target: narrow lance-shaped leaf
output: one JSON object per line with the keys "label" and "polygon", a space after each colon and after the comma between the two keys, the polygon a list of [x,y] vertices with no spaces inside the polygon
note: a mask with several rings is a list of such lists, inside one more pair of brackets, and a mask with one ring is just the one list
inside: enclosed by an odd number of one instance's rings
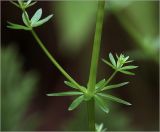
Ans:
{"label": "narrow lance-shaped leaf", "polygon": [[28,6],[31,2],[33,0],[29,0],[26,2],[26,6]]}
{"label": "narrow lance-shaped leaf", "polygon": [[120,69],[122,70],[128,70],[137,68],[139,66],[135,66],[131,65],[132,66],[125,66]]}
{"label": "narrow lance-shaped leaf", "polygon": [[135,60],[130,60],[128,61],[124,62],[126,63],[130,63],[134,61]]}
{"label": "narrow lance-shaped leaf", "polygon": [[18,0],[18,2],[21,8],[22,6],[23,8],[23,1],[22,0]]}
{"label": "narrow lance-shaped leaf", "polygon": [[129,75],[136,75],[132,72],[122,70],[119,70],[119,72]]}
{"label": "narrow lance-shaped leaf", "polygon": [[65,81],[64,82],[65,84],[70,87],[76,89],[78,89],[76,85],[71,82]]}
{"label": "narrow lance-shaped leaf", "polygon": [[102,98],[101,98],[97,95],[93,96],[95,97],[96,104],[105,112],[108,113],[109,111],[109,110],[106,105]]}
{"label": "narrow lance-shaped leaf", "polygon": [[71,104],[68,109],[69,111],[73,110],[80,105],[80,104],[83,100],[83,96],[84,98],[83,94],[82,96],[77,97]]}
{"label": "narrow lance-shaped leaf", "polygon": [[[30,26],[29,23],[30,22],[28,14],[26,11],[24,13],[22,13],[22,19],[24,23],[26,26]],[[26,15],[26,17],[25,16]],[[27,17],[27,18],[26,18]]]}
{"label": "narrow lance-shaped leaf", "polygon": [[110,60],[115,67],[116,67],[116,62],[111,52],[110,54],[109,52],[109,56]]}
{"label": "narrow lance-shaped leaf", "polygon": [[53,15],[49,15],[49,16],[41,20],[40,20],[37,22],[33,24],[32,23],[32,27],[36,27],[40,26],[45,23],[51,19]]}
{"label": "narrow lance-shaped leaf", "polygon": [[130,82],[125,82],[121,83],[112,85],[109,85],[105,87],[102,89],[100,90],[102,91],[115,88],[121,87],[128,84]]}
{"label": "narrow lance-shaped leaf", "polygon": [[16,24],[9,22],[7,22],[11,25],[7,25],[7,28],[19,30],[31,30],[31,29],[22,25]]}
{"label": "narrow lance-shaped leaf", "polygon": [[69,91],[67,92],[53,93],[47,94],[47,96],[69,96],[82,95],[84,93],[81,92],[73,91]]}
{"label": "narrow lance-shaped leaf", "polygon": [[99,124],[95,124],[96,132],[101,132],[102,128],[103,128],[103,124],[97,125]]}
{"label": "narrow lance-shaped leaf", "polygon": [[41,8],[37,10],[31,19],[31,25],[33,25],[37,22],[39,22],[37,21],[41,18],[42,14],[42,9]]}
{"label": "narrow lance-shaped leaf", "polygon": [[96,84],[95,88],[98,89],[105,86],[106,82],[106,80],[104,79],[100,81]]}
{"label": "narrow lance-shaped leaf", "polygon": [[113,101],[127,105],[132,105],[130,103],[126,101],[111,95],[100,93],[97,94],[99,95],[112,101]]}
{"label": "narrow lance-shaped leaf", "polygon": [[20,8],[20,6],[15,2],[11,0],[8,2],[10,2],[17,7]]}
{"label": "narrow lance-shaped leaf", "polygon": [[126,62],[129,58],[129,56],[128,56],[124,58],[124,62]]}
{"label": "narrow lance-shaped leaf", "polygon": [[30,7],[37,3],[38,2],[33,2],[31,3],[24,8],[26,8]]}
{"label": "narrow lance-shaped leaf", "polygon": [[119,57],[116,53],[116,58],[119,59]]}
{"label": "narrow lance-shaped leaf", "polygon": [[115,68],[111,63],[104,59],[102,59],[102,61],[112,68],[115,69]]}
{"label": "narrow lance-shaped leaf", "polygon": [[107,129],[105,128],[103,128],[103,123],[99,124],[101,125],[95,124],[96,132],[106,132]]}

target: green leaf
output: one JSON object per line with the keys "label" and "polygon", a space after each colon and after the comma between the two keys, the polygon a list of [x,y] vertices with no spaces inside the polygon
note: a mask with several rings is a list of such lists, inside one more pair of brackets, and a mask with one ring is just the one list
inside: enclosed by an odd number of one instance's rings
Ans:
{"label": "green leaf", "polygon": [[131,60],[129,61],[124,62],[126,63],[130,63],[134,61],[135,60]]}
{"label": "green leaf", "polygon": [[101,60],[112,68],[115,69],[116,69],[111,63],[104,59]]}
{"label": "green leaf", "polygon": [[134,69],[138,67],[139,66],[125,66],[121,68],[121,70],[125,70]]}
{"label": "green leaf", "polygon": [[108,99],[112,101],[113,101],[123,104],[128,105],[132,105],[130,103],[121,99],[111,95],[100,93],[97,94]]}
{"label": "green leaf", "polygon": [[24,8],[26,8],[30,7],[37,3],[38,2],[33,2],[31,3]]}
{"label": "green leaf", "polygon": [[26,3],[26,6],[30,4],[32,0],[28,0]]}
{"label": "green leaf", "polygon": [[14,5],[19,8],[21,8],[17,3],[11,0],[8,2],[10,2]]}
{"label": "green leaf", "polygon": [[[27,23],[30,22],[29,17],[27,12],[25,11],[26,12],[22,13],[22,19],[24,23],[26,26],[31,26]],[[27,19],[25,16],[26,13]],[[25,13],[25,14],[24,15],[24,13]]]}
{"label": "green leaf", "polygon": [[18,0],[18,2],[20,6],[21,9],[23,6],[23,1],[22,0]]}
{"label": "green leaf", "polygon": [[126,62],[129,58],[129,56],[128,56],[124,58],[124,62]]}
{"label": "green leaf", "polygon": [[95,85],[96,90],[97,89],[99,89],[104,87],[106,83],[106,80],[104,79],[100,81]]}
{"label": "green leaf", "polygon": [[130,82],[125,82],[121,83],[112,85],[109,85],[105,87],[100,91],[102,91],[115,88],[121,87],[128,84]]}
{"label": "green leaf", "polygon": [[31,25],[33,25],[38,22],[42,15],[42,9],[41,8],[37,10],[31,19]]}
{"label": "green leaf", "polygon": [[128,71],[120,70],[119,69],[120,72],[128,75],[136,75],[133,73]]}
{"label": "green leaf", "polygon": [[7,26],[7,28],[19,30],[31,30],[31,29],[22,25],[16,24],[9,22],[7,23],[11,24]]}
{"label": "green leaf", "polygon": [[116,62],[111,52],[110,54],[109,52],[109,56],[110,60],[115,67],[116,67]]}
{"label": "green leaf", "polygon": [[73,91],[69,91],[67,92],[53,93],[47,94],[47,96],[69,96],[82,95],[84,93],[81,92]]}
{"label": "green leaf", "polygon": [[64,82],[66,85],[75,89],[78,89],[76,85],[71,82],[65,81]]}
{"label": "green leaf", "polygon": [[71,103],[71,104],[68,109],[69,111],[73,110],[80,105],[80,104],[83,100],[84,98],[83,97],[85,96],[82,95],[78,97]]}
{"label": "green leaf", "polygon": [[95,97],[96,104],[105,112],[108,113],[109,111],[109,109],[107,108],[105,103],[104,100],[97,95],[93,96]]}
{"label": "green leaf", "polygon": [[107,129],[105,128],[104,130],[103,126],[104,128],[103,123],[100,124],[98,125],[99,124],[95,124],[96,132],[106,132]]}
{"label": "green leaf", "polygon": [[32,23],[32,27],[36,27],[40,26],[50,20],[53,16],[54,15],[49,15],[49,16],[41,20],[40,20],[37,22],[33,24]]}

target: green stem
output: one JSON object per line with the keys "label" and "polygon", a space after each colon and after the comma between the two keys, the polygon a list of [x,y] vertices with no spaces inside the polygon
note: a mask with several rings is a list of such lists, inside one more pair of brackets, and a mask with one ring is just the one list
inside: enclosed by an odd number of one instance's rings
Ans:
{"label": "green stem", "polygon": [[96,27],[94,39],[93,49],[91,63],[90,73],[89,77],[88,86],[88,91],[92,93],[94,93],[95,88],[97,71],[98,63],[100,48],[101,38],[102,30],[104,15],[105,8],[104,10],[105,1],[99,1],[98,4],[97,16],[96,21]]}
{"label": "green stem", "polygon": [[[32,30],[30,30],[33,36],[39,45],[42,50],[43,50],[46,55],[50,60],[57,68],[66,78],[77,86],[80,90],[80,91],[85,92],[87,91],[82,87],[68,74],[60,65],[50,53],[44,45],[36,33],[33,29],[32,27]],[[24,8],[22,6],[21,8],[27,21],[28,25],[30,25],[30,23],[27,17],[27,15]]]}
{"label": "green stem", "polygon": [[111,76],[110,76],[106,82],[106,85],[112,80],[115,75],[116,75],[117,71],[114,71]]}
{"label": "green stem", "polygon": [[[88,126],[90,131],[95,131],[95,116],[93,116],[95,113],[95,108],[94,103],[95,105],[94,100],[94,98],[90,99],[87,103],[87,107],[88,119]],[[92,108],[94,109],[91,109]]]}
{"label": "green stem", "polygon": [[[102,30],[104,15],[105,7],[104,9],[105,3],[105,1],[98,1],[98,6],[96,22],[96,26],[94,40],[92,55],[91,64],[89,79],[87,89],[88,94],[93,95],[95,91],[96,80],[97,74],[98,63],[100,48],[101,38]],[[89,130],[91,131],[95,131],[95,109],[94,104],[95,106],[94,98],[91,98],[87,103],[88,119]]]}
{"label": "green stem", "polygon": [[[118,71],[114,71],[110,77],[109,77],[104,85],[107,86],[105,85],[109,84],[110,80],[111,81]],[[103,89],[99,89],[95,92],[97,93],[101,91]]]}
{"label": "green stem", "polygon": [[57,68],[68,80],[74,83],[77,87],[83,91],[83,90],[79,84],[66,72],[54,58],[49,52],[46,48],[42,42],[39,38],[38,36],[32,28],[31,32],[33,36],[39,45],[42,50],[43,50],[46,55],[50,60]]}

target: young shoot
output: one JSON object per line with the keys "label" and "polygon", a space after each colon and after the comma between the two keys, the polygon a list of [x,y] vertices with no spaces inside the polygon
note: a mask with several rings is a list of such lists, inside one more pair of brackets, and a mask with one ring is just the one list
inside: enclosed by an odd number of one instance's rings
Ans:
{"label": "young shoot", "polygon": [[94,118],[95,112],[95,106],[94,108],[95,102],[99,108],[106,113],[109,113],[109,109],[107,105],[106,104],[106,100],[110,100],[119,103],[127,105],[131,105],[132,104],[112,95],[105,93],[108,89],[109,90],[121,87],[126,85],[130,82],[125,82],[114,84],[110,84],[110,82],[113,78],[118,72],[129,75],[133,75],[135,74],[129,70],[131,70],[136,68],[138,67],[133,65],[129,65],[129,64],[134,61],[130,60],[129,61],[129,56],[125,57],[123,54],[117,55],[116,56],[116,60],[115,57],[111,54],[113,53],[109,53],[109,61],[104,59],[102,59],[103,62],[109,66],[114,70],[113,74],[107,79],[103,79],[97,83],[96,81],[97,73],[100,48],[102,30],[103,26],[104,15],[105,7],[105,1],[98,1],[97,17],[96,22],[95,36],[94,39],[93,50],[92,55],[90,72],[88,84],[86,86],[82,86],[71,77],[56,60],[50,53],[47,49],[34,30],[34,28],[42,26],[44,24],[50,20],[53,16],[53,14],[50,15],[45,18],[41,19],[42,15],[42,8],[38,9],[31,18],[29,16],[26,10],[32,6],[36,3],[31,0],[18,0],[18,2],[10,1],[12,4],[19,8],[22,12],[22,20],[24,24],[22,25],[9,22],[8,23],[7,27],[11,29],[20,30],[30,31],[33,36],[42,50],[43,50],[45,54],[57,69],[61,72],[64,77],[66,77],[67,81],[64,81],[65,85],[66,85],[74,90],[70,91],[57,93],[50,93],[46,95],[49,96],[72,96],[76,97],[73,101],[68,108],[69,111],[76,109],[82,102],[86,102],[87,104],[89,124],[89,131],[93,131],[97,130],[97,132],[102,132],[106,130],[104,129],[103,128],[103,124],[97,125],[95,125],[95,116]]}

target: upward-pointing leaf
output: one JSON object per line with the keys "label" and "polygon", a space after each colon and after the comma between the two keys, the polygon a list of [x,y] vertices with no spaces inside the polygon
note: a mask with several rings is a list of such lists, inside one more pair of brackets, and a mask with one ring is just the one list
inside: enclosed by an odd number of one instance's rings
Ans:
{"label": "upward-pointing leaf", "polygon": [[128,70],[137,68],[139,66],[135,66],[131,65],[132,66],[125,66],[120,69],[122,70]]}
{"label": "upward-pointing leaf", "polygon": [[37,22],[38,22],[42,15],[42,9],[40,9],[42,8],[38,9],[31,19],[31,25],[33,25]]}
{"label": "upward-pointing leaf", "polygon": [[109,56],[110,60],[115,67],[116,67],[116,62],[111,52],[110,54],[109,52]]}
{"label": "upward-pointing leaf", "polygon": [[105,86],[106,82],[106,80],[104,79],[100,81],[96,84],[95,88],[98,89],[99,89]]}
{"label": "upward-pointing leaf", "polygon": [[76,89],[78,89],[76,85],[71,82],[65,81],[64,82],[65,84],[70,87]]}
{"label": "upward-pointing leaf", "polygon": [[[24,13],[22,13],[22,19],[24,23],[26,26],[31,26],[29,25],[30,20],[29,20],[29,17],[26,11]],[[25,17],[26,14],[26,17]],[[26,18],[26,17],[28,17]],[[25,14],[24,13],[25,13]]]}
{"label": "upward-pointing leaf", "polygon": [[74,91],[68,91],[70,92],[65,92],[55,93],[47,94],[47,96],[69,96],[82,95],[84,93],[80,92]]}
{"label": "upward-pointing leaf", "polygon": [[32,27],[36,27],[40,26],[45,23],[51,19],[53,15],[49,15],[49,16],[43,19],[38,21],[38,22],[32,24]]}
{"label": "upward-pointing leaf", "polygon": [[10,2],[17,7],[20,8],[20,6],[15,2],[11,0],[8,2]]}
{"label": "upward-pointing leaf", "polygon": [[26,6],[28,6],[31,2],[33,0],[29,0],[26,2]]}
{"label": "upward-pointing leaf", "polygon": [[97,94],[99,95],[113,101],[127,105],[132,105],[130,103],[121,99],[111,95],[100,93]]}
{"label": "upward-pointing leaf", "polygon": [[26,8],[30,7],[37,3],[38,2],[33,2],[31,3],[24,8]]}
{"label": "upward-pointing leaf", "polygon": [[102,122],[101,124],[97,125],[99,124],[95,124],[96,132],[106,132],[107,128],[102,128],[104,127]]}
{"label": "upward-pointing leaf", "polygon": [[96,104],[105,112],[108,113],[109,111],[109,109],[107,108],[105,103],[102,98],[101,98],[97,95],[93,96],[95,97]]}
{"label": "upward-pointing leaf", "polygon": [[124,62],[126,62],[129,58],[129,56],[128,56],[124,58]]}
{"label": "upward-pointing leaf", "polygon": [[18,2],[21,8],[23,7],[23,1],[22,0],[18,0]]}
{"label": "upward-pointing leaf", "polygon": [[109,85],[105,87],[102,89],[100,90],[102,91],[115,88],[121,87],[128,84],[130,82],[125,82],[121,83],[112,85]]}
{"label": "upward-pointing leaf", "polygon": [[115,69],[116,69],[111,63],[104,59],[101,60],[112,68]]}
{"label": "upward-pointing leaf", "polygon": [[71,104],[68,109],[70,111],[74,109],[79,106],[79,105],[83,100],[83,96],[84,98],[83,94],[82,96],[77,97]]}

